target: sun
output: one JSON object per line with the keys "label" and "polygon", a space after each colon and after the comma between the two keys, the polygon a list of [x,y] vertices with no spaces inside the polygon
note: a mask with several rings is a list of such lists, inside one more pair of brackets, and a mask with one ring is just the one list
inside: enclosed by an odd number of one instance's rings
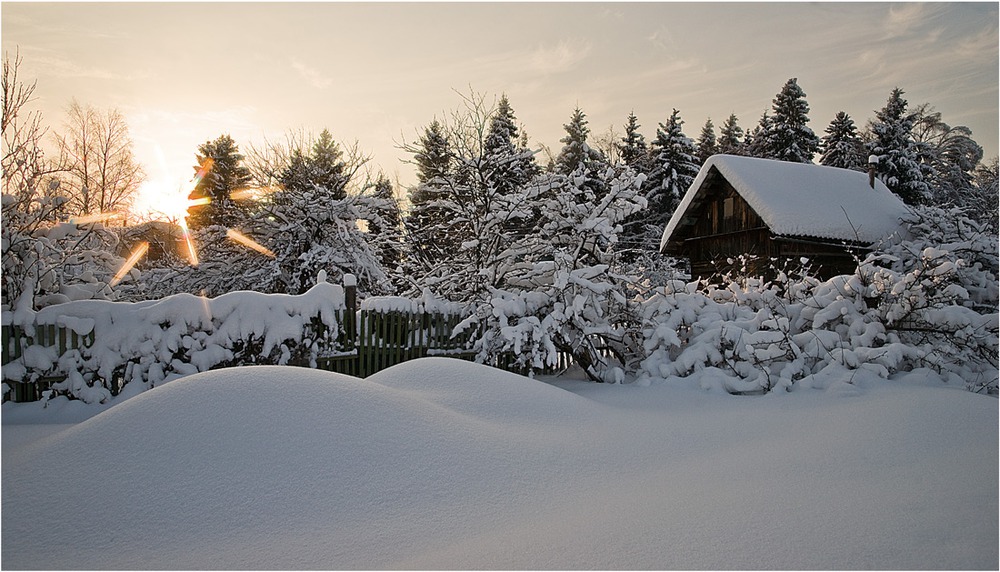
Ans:
{"label": "sun", "polygon": [[131,209],[133,215],[141,220],[159,220],[176,223],[184,219],[188,214],[188,210],[192,205],[189,195],[192,187],[192,181],[173,180],[166,178],[146,180],[139,188]]}

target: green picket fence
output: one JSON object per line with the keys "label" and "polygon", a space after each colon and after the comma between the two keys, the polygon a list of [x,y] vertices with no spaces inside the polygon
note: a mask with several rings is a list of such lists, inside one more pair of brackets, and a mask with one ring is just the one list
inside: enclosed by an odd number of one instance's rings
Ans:
{"label": "green picket fence", "polygon": [[[21,358],[25,349],[30,346],[39,346],[52,349],[60,356],[71,350],[77,350],[89,347],[95,342],[94,332],[81,335],[68,328],[51,324],[35,325],[33,335],[29,335],[21,326],[5,325],[0,328],[0,342],[2,342],[2,364],[5,365],[16,359]],[[5,394],[3,399],[17,402],[36,401],[41,398],[43,392],[49,389],[52,384],[64,380],[65,376],[44,376],[31,382],[8,380],[3,381],[10,387],[10,392]]]}

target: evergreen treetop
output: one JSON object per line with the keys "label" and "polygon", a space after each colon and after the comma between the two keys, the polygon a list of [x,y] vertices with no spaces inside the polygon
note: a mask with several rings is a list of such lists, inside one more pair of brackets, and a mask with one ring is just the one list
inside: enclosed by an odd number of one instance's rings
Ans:
{"label": "evergreen treetop", "polygon": [[699,136],[697,144],[697,155],[700,162],[703,163],[711,156],[719,152],[719,149],[712,120],[708,118]]}
{"label": "evergreen treetop", "polygon": [[623,163],[640,171],[644,170],[642,167],[648,157],[648,148],[643,135],[638,131],[640,126],[634,112],[630,112],[625,127],[625,134],[618,146],[621,159]]}
{"label": "evergreen treetop", "polygon": [[574,111],[569,123],[563,125],[567,135],[560,140],[564,145],[556,159],[556,171],[568,175],[592,162],[602,161],[601,155],[587,144],[587,138],[590,132],[586,116],[578,106]]}
{"label": "evergreen treetop", "polygon": [[822,154],[820,160],[822,165],[853,170],[863,171],[867,169],[867,159],[862,141],[858,133],[853,120],[846,112],[840,110],[825,131],[826,135],[822,138],[821,143]]}
{"label": "evergreen treetop", "polygon": [[868,153],[877,157],[876,174],[890,190],[901,197],[904,202],[911,205],[921,204],[929,198],[930,190],[919,162],[917,143],[912,138],[915,118],[914,114],[907,113],[907,102],[903,97],[904,91],[897,87],[893,89],[884,107],[876,112],[876,119],[869,124],[870,139],[866,146]]}
{"label": "evergreen treetop", "polygon": [[769,156],[776,159],[793,162],[810,163],[819,147],[819,139],[808,125],[808,117],[809,107],[805,99],[805,93],[797,83],[797,78],[790,78],[773,100],[773,120],[767,142]]}
{"label": "evergreen treetop", "polygon": [[243,164],[244,157],[240,152],[238,146],[229,134],[224,134],[215,140],[207,142],[199,146],[199,153],[196,157],[198,163],[194,168],[196,175],[196,184],[190,195],[191,200],[208,199],[208,204],[197,206],[188,218],[188,223],[193,227],[215,224],[232,227],[247,214],[244,209],[231,199],[232,192],[245,188],[251,180],[250,170]]}
{"label": "evergreen treetop", "polygon": [[738,124],[738,120],[736,115],[731,113],[720,129],[720,135],[717,142],[719,147],[718,152],[722,154],[741,155],[744,153],[744,145],[742,141],[743,134],[743,130]]}

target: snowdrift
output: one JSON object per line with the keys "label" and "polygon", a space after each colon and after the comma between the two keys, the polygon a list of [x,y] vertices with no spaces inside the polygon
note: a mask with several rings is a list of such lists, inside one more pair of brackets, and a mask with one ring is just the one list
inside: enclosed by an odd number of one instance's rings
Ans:
{"label": "snowdrift", "polygon": [[997,400],[958,390],[884,382],[853,393],[812,390],[762,398],[737,398],[696,390],[694,384],[560,387],[458,360],[430,358],[405,363],[364,380],[308,369],[262,366],[213,371],[182,378],[134,397],[64,431],[3,451],[2,554],[4,568],[75,569],[608,568],[995,568],[997,564]]}

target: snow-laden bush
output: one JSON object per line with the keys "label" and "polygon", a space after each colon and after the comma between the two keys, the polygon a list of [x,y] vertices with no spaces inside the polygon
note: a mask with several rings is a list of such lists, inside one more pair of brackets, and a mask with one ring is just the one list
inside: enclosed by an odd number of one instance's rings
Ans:
{"label": "snow-laden bush", "polygon": [[963,384],[971,390],[996,394],[998,373],[997,248],[996,239],[978,231],[975,221],[953,216],[948,223],[939,208],[914,211],[910,237],[883,246],[859,263],[856,273],[821,281],[807,275],[793,276],[781,272],[770,282],[744,277],[717,285],[702,282],[670,284],[643,303],[645,361],[640,375],[644,378],[666,378],[703,372],[702,383],[732,392],[765,392],[797,386],[825,387],[830,381],[860,374],[885,378],[898,372],[930,367],[946,381]]}
{"label": "snow-laden bush", "polygon": [[630,279],[613,271],[619,261],[616,248],[624,219],[646,205],[639,193],[642,177],[627,169],[608,168],[593,174],[580,170],[567,177],[556,176],[544,187],[534,189],[524,202],[533,205],[541,215],[534,231],[515,241],[504,253],[498,272],[503,279],[500,286],[488,288],[486,299],[459,329],[475,327],[479,333],[475,345],[479,360],[486,363],[498,362],[529,374],[557,366],[561,353],[570,356],[593,380],[619,382],[639,362],[636,309],[629,296]]}
{"label": "snow-laden bush", "polygon": [[124,385],[124,391],[137,392],[178,377],[225,366],[260,364],[288,364],[315,367],[317,358],[330,350],[340,332],[338,312],[345,310],[344,290],[341,286],[321,282],[302,295],[266,294],[251,292],[234,292],[212,299],[181,294],[154,301],[128,303],[91,300],[65,303],[36,312],[3,313],[4,324],[20,326],[32,338],[38,325],[52,324],[70,329],[80,335],[93,334],[93,345],[58,354],[54,348],[32,345],[26,346],[22,356],[3,366],[3,380],[30,382],[42,376],[66,376],[66,380],[52,386],[53,391],[89,402],[101,402]]}
{"label": "snow-laden bush", "polygon": [[3,305],[10,310],[17,304],[32,309],[74,300],[91,299],[115,299],[116,294],[108,285],[125,260],[116,254],[119,239],[99,222],[79,223],[54,221],[66,199],[59,196],[39,196],[23,199],[5,194],[2,198],[2,257]]}

